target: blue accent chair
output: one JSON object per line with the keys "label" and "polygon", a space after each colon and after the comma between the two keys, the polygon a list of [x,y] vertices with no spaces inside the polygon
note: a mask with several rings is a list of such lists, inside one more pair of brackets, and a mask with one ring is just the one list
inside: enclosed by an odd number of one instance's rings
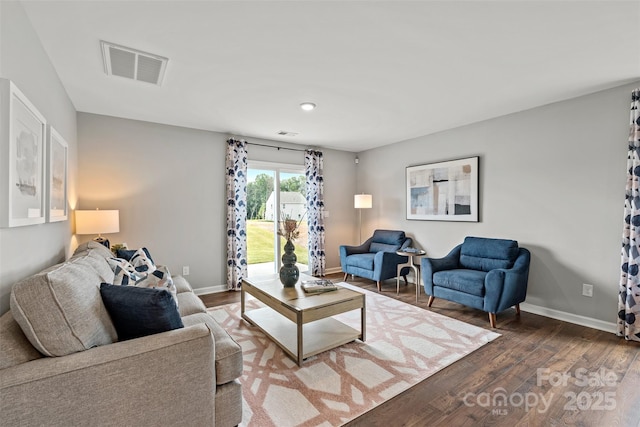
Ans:
{"label": "blue accent chair", "polygon": [[[390,230],[375,230],[373,236],[359,246],[350,246],[344,245],[340,246],[340,257],[342,270],[345,274],[344,282],[350,274],[376,281],[378,291],[381,291],[381,281],[397,277],[397,265],[408,262],[408,257],[397,255],[396,251],[411,246],[412,238],[407,238],[404,231]],[[410,267],[402,268],[401,274],[405,281]]]}
{"label": "blue accent chair", "polygon": [[496,328],[496,314],[515,305],[517,315],[521,314],[519,305],[526,297],[530,259],[530,253],[527,249],[518,247],[518,241],[473,237],[466,237],[463,243],[457,246],[444,258],[425,258],[421,259],[422,275],[425,291],[430,296],[427,304],[430,308],[435,298],[441,298],[488,312],[491,327]]}

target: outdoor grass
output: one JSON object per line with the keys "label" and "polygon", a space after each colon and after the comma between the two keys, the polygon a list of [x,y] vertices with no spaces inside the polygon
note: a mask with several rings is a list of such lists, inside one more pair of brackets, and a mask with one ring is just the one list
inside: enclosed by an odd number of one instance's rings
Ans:
{"label": "outdoor grass", "polygon": [[[253,220],[247,220],[247,238],[248,250],[247,252],[248,264],[252,264],[274,262],[274,250],[273,221]],[[297,258],[297,263],[308,264],[308,249],[302,243],[302,241],[297,241],[293,243],[296,247],[295,251]],[[283,247],[286,242],[281,237],[281,253],[284,253]]]}

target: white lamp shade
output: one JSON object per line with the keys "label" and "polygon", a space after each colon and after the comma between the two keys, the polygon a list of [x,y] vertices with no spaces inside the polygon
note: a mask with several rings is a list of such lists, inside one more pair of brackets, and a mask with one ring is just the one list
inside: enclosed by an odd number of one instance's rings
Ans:
{"label": "white lamp shade", "polygon": [[354,196],[354,207],[357,209],[365,209],[372,208],[372,195],[368,194],[358,194]]}
{"label": "white lamp shade", "polygon": [[76,234],[82,235],[85,234],[100,234],[119,233],[119,210],[75,210],[76,230]]}

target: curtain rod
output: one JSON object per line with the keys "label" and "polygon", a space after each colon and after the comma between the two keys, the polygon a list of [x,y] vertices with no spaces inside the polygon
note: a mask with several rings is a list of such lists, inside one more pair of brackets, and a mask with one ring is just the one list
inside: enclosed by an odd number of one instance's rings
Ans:
{"label": "curtain rod", "polygon": [[252,145],[261,146],[270,148],[274,148],[280,150],[300,151],[302,152],[306,151],[305,149],[301,149],[282,147],[264,144],[249,142],[247,142],[247,144]]}

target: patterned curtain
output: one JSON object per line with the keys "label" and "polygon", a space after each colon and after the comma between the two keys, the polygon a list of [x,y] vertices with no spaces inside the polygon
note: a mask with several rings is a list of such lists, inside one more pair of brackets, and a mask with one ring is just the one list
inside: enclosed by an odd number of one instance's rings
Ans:
{"label": "patterned curtain", "polygon": [[622,269],[619,289],[618,310],[617,335],[624,336],[626,340],[640,341],[640,206],[640,114],[640,87],[632,92],[632,97],[630,119],[630,130],[628,142],[627,176],[626,193],[624,211],[624,222],[622,245]]}
{"label": "patterned curtain", "polygon": [[245,141],[230,139],[227,141],[226,162],[226,184],[227,206],[227,287],[231,290],[240,290],[243,278],[247,277],[247,240],[246,229],[247,207],[247,150]]}
{"label": "patterned curtain", "polygon": [[314,150],[305,150],[306,199],[308,226],[308,237],[309,269],[312,276],[319,277],[324,276],[325,272],[324,210],[323,187],[323,156],[322,152]]}

